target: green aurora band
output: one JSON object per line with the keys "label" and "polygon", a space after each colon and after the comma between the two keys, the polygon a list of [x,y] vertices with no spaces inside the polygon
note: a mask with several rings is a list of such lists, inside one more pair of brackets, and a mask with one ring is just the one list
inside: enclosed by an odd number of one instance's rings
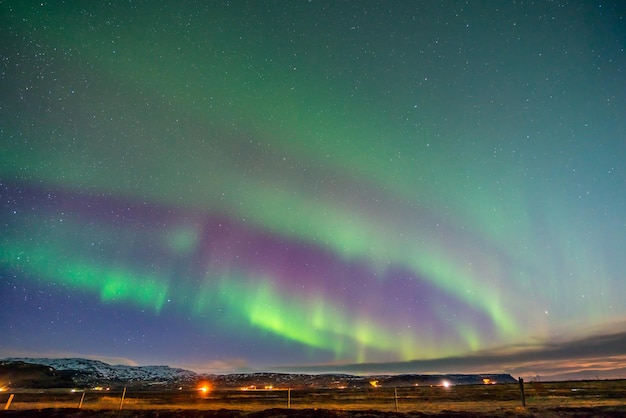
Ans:
{"label": "green aurora band", "polygon": [[[363,262],[383,280],[391,269],[404,269],[488,318],[495,330],[496,342],[513,341],[534,322],[538,335],[547,327],[539,312],[526,312],[527,301],[503,296],[526,293],[539,283],[549,292],[536,306],[547,300],[575,300],[577,294],[610,293],[602,255],[572,232],[570,224],[558,217],[570,199],[556,192],[551,200],[529,207],[534,194],[541,195],[519,156],[506,155],[484,168],[476,167],[478,157],[491,150],[490,144],[470,149],[446,145],[453,132],[433,142],[433,128],[411,129],[406,116],[384,111],[388,98],[381,93],[354,92],[349,74],[329,78],[333,68],[320,73],[307,56],[267,61],[268,49],[256,47],[257,41],[238,41],[237,28],[225,29],[218,25],[199,25],[186,44],[168,42],[170,32],[158,32],[151,22],[154,16],[128,11],[134,23],[111,30],[101,15],[97,22],[48,7],[48,13],[31,16],[27,5],[16,13],[29,19],[13,21],[24,34],[36,25],[49,28],[35,35],[58,72],[58,90],[75,84],[63,68],[76,67],[93,76],[88,88],[77,86],[75,100],[49,104],[42,118],[10,122],[5,131],[18,131],[22,123],[49,126],[50,137],[25,138],[37,147],[28,147],[16,140],[3,144],[0,159],[1,178],[22,178],[57,189],[125,199],[195,213],[219,213],[277,236],[324,249],[347,263]],[[330,295],[285,292],[271,280],[247,271],[209,272],[197,285],[192,277],[173,278],[171,274],[140,268],[128,260],[98,259],[97,253],[86,256],[77,248],[91,241],[118,242],[130,248],[137,243],[158,242],[176,259],[196,254],[201,242],[194,224],[126,232],[121,227],[85,232],[83,220],[65,220],[62,233],[50,232],[49,224],[40,219],[18,229],[2,246],[2,264],[26,274],[98,294],[103,302],[129,303],[160,315],[169,300],[175,301],[176,309],[201,318],[224,310],[221,327],[251,327],[310,348],[328,350],[339,361],[354,353],[358,362],[379,358],[409,360],[476,351],[486,346],[471,319],[458,318],[452,326],[454,336],[437,339],[400,332],[364,312],[356,316]],[[560,318],[587,316],[589,324],[608,315],[606,302],[598,300],[584,306],[560,306]],[[562,270],[571,270],[571,290],[555,288]],[[416,100],[398,89],[396,97],[410,110]],[[563,259],[549,259],[544,246],[555,245]],[[17,237],[51,235],[47,241],[35,243]],[[231,38],[240,49],[224,50],[223,37]],[[418,98],[419,109],[428,108],[429,95]],[[542,231],[532,226],[537,220],[548,223]],[[215,22],[227,19],[220,12],[213,16]],[[84,131],[93,114],[95,127]],[[60,20],[66,22],[62,29],[54,29]],[[150,107],[146,114],[135,109]]]}

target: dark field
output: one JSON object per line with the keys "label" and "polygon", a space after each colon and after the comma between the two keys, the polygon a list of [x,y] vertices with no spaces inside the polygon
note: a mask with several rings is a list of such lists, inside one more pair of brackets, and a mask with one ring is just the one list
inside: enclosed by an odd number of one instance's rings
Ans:
{"label": "dark field", "polygon": [[519,385],[478,385],[442,387],[422,387],[311,390],[216,390],[205,393],[201,391],[128,391],[120,412],[122,392],[104,391],[86,391],[81,410],[77,409],[83,393],[66,390],[36,390],[11,392],[15,395],[8,411],[2,410],[10,396],[9,392],[0,393],[0,417],[55,416],[93,417],[97,416],[186,417],[274,417],[316,416],[325,417],[434,417],[438,416],[469,417],[626,417],[626,380],[614,381],[561,382],[557,383],[529,383],[525,384],[526,408],[522,407]]}

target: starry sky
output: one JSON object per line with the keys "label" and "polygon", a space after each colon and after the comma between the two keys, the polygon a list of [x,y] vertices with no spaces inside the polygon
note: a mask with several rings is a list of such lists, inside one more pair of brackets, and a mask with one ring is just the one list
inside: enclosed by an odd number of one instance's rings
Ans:
{"label": "starry sky", "polygon": [[543,371],[547,368],[626,367],[626,291],[626,5],[619,1],[541,2],[382,1],[158,2],[136,0],[103,2],[4,1],[0,3],[0,303],[1,356],[80,356],[133,364],[167,364],[200,371],[283,370],[382,372]]}

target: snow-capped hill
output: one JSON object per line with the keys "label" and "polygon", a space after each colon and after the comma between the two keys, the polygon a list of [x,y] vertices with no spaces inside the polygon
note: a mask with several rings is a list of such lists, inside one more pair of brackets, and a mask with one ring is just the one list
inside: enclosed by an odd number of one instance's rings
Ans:
{"label": "snow-capped hill", "polygon": [[147,383],[151,382],[172,383],[189,381],[196,379],[197,375],[192,371],[166,366],[141,366],[111,365],[101,361],[78,358],[9,358],[4,361],[20,361],[26,363],[45,365],[59,371],[70,371],[75,373],[74,381],[80,383],[128,382],[126,383],[140,382]]}

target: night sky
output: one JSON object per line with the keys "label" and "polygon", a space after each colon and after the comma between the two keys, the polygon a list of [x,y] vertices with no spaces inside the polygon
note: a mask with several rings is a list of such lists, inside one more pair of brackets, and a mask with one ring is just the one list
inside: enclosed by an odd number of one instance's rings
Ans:
{"label": "night sky", "polygon": [[626,361],[626,207],[626,3],[619,1],[542,2],[378,1],[179,2],[171,1],[56,2],[0,1],[0,356],[80,356],[133,364],[169,364],[199,371],[288,370],[415,373],[480,371],[546,373],[548,368],[625,367]]}

